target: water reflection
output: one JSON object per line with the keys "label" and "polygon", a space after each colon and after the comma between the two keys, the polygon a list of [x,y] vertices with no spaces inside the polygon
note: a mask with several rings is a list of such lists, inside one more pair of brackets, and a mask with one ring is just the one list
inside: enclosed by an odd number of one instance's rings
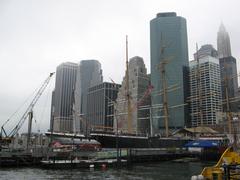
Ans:
{"label": "water reflection", "polygon": [[166,162],[157,163],[151,164],[147,163],[145,164],[140,164],[132,166],[129,168],[123,168],[119,170],[115,169],[107,168],[105,170],[97,169],[92,170],[88,169],[66,169],[50,170],[38,168],[16,168],[0,169],[0,179],[8,180],[13,179],[24,179],[28,180],[49,179],[59,180],[66,179],[70,179],[97,180],[101,179],[112,180],[177,180],[175,179],[181,180],[185,180],[190,179],[191,175],[199,174],[203,168],[203,167],[208,166],[213,164],[211,163],[204,163],[198,162],[182,163]]}

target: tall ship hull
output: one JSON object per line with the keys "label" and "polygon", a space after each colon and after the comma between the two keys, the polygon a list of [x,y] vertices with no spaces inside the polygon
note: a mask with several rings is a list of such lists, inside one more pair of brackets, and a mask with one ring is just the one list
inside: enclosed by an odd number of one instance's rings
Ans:
{"label": "tall ship hull", "polygon": [[89,135],[94,139],[101,143],[102,148],[117,148],[115,147],[124,148],[180,148],[190,141],[189,139],[168,138],[154,137],[139,136],[131,135],[117,135],[113,133],[93,132]]}

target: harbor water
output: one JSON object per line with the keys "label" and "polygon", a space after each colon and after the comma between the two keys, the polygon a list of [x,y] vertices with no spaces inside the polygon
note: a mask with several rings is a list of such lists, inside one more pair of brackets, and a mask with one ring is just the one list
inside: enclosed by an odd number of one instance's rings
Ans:
{"label": "harbor water", "polygon": [[172,162],[161,162],[157,163],[146,163],[134,165],[130,167],[126,168],[116,169],[107,167],[103,169],[53,169],[31,168],[0,168],[0,179],[7,180],[13,179],[20,180],[29,180],[48,179],[52,179],[56,180],[61,179],[79,179],[88,180],[86,179],[95,180],[103,179],[112,180],[165,180],[187,180],[191,179],[191,176],[194,175],[199,174],[204,167],[213,165],[213,163],[193,162],[186,162],[182,163]]}

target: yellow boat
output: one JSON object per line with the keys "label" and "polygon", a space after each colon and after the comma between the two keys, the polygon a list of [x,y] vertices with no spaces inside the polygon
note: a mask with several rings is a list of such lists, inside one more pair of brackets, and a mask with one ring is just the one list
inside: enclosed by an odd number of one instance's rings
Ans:
{"label": "yellow boat", "polygon": [[240,179],[240,152],[239,154],[236,150],[235,152],[233,147],[228,147],[230,148],[227,148],[215,166],[209,167],[205,167],[199,176],[192,176],[191,180],[227,180]]}

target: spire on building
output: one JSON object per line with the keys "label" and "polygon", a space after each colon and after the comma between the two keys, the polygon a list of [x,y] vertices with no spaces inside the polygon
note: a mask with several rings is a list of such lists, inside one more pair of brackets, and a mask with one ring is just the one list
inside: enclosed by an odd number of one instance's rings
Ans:
{"label": "spire on building", "polygon": [[226,32],[226,30],[224,24],[221,22],[219,29],[219,31],[223,31]]}
{"label": "spire on building", "polygon": [[231,56],[231,48],[229,35],[227,31],[226,30],[226,29],[222,22],[219,28],[217,39],[217,46],[218,54],[219,58],[222,58]]}

